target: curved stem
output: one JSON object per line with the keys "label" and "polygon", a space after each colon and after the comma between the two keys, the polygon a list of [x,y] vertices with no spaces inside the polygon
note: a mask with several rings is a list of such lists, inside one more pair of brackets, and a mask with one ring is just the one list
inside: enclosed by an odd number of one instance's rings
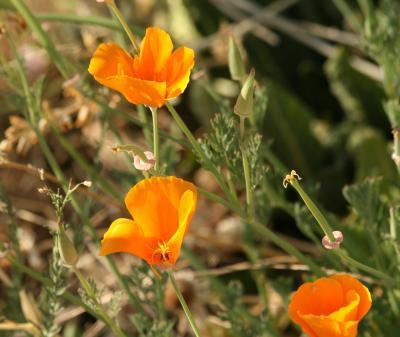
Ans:
{"label": "curved stem", "polygon": [[89,297],[95,304],[95,309],[104,320],[105,323],[109,325],[113,332],[119,337],[127,337],[127,336],[113,319],[109,316],[104,307],[98,300],[94,289],[80,271],[74,266],[70,268],[75,274],[79,280],[80,283]]}
{"label": "curved stem", "polygon": [[291,255],[296,257],[300,261],[301,261],[310,267],[310,270],[314,272],[317,276],[323,276],[327,274],[316,264],[309,258],[302,253],[295,247],[287,241],[283,239],[276,234],[270,229],[262,224],[256,221],[252,221],[248,223],[254,228],[255,232],[256,231],[262,236],[260,237],[265,237],[272,241],[276,245]]}
{"label": "curved stem", "polygon": [[396,282],[393,278],[386,274],[376,269],[366,265],[354,259],[347,255],[347,253],[343,250],[341,249],[337,251],[337,253],[342,259],[346,261],[351,265],[372,275],[383,280],[392,284],[395,284]]}
{"label": "curved stem", "polygon": [[153,145],[155,160],[155,164],[154,169],[157,173],[159,170],[160,165],[159,162],[159,146],[158,127],[157,108],[153,107],[149,107],[152,113],[153,131]]}
{"label": "curved stem", "polygon": [[191,326],[196,337],[201,337],[199,330],[196,324],[192,314],[178,286],[175,278],[173,272],[169,270],[168,273],[170,279],[176,294],[179,300],[186,315]]}
{"label": "curved stem", "polygon": [[200,145],[172,105],[168,102],[165,104],[178,126],[188,139],[197,155],[201,157],[202,161],[206,164],[207,168],[212,172],[224,194],[228,197],[230,202],[232,206],[238,214],[242,213],[240,204],[238,202],[232,194],[222,177],[221,174],[215,166],[207,157],[204,153]]}
{"label": "curved stem", "polygon": [[309,210],[317,221],[323,231],[328,238],[331,242],[335,242],[335,237],[334,237],[332,229],[329,224],[327,219],[319,209],[314,202],[304,190],[301,186],[296,178],[292,178],[294,179],[290,179],[290,184],[294,187],[301,197]]}
{"label": "curved stem", "polygon": [[136,41],[136,39],[133,33],[128,24],[116,5],[114,1],[110,1],[108,2],[107,3],[109,7],[110,7],[112,11],[118,19],[128,36],[134,48],[136,53],[139,53],[140,50]]}

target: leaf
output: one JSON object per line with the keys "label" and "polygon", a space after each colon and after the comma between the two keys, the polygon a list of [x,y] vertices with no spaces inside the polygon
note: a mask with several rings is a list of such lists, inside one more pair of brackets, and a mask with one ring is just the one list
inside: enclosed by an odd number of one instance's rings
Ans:
{"label": "leaf", "polygon": [[349,120],[361,122],[361,121],[368,122],[377,127],[389,130],[389,124],[383,109],[382,102],[384,98],[384,94],[381,85],[355,70],[350,64],[350,53],[344,49],[339,49],[328,60],[324,66],[324,70],[329,80],[331,90],[338,100],[346,114]]}
{"label": "leaf", "polygon": [[354,129],[351,135],[348,146],[354,158],[356,171],[355,174],[355,180],[359,181],[370,176],[382,176],[386,179],[395,181],[397,178],[397,172],[393,161],[390,157],[386,141],[381,134],[373,129],[367,128]]}
{"label": "leaf", "polygon": [[369,224],[373,224],[378,221],[377,217],[378,217],[380,205],[379,194],[382,178],[368,178],[359,183],[351,185],[348,185],[343,188],[343,194],[345,198],[349,203],[354,210],[359,216],[362,219]]}

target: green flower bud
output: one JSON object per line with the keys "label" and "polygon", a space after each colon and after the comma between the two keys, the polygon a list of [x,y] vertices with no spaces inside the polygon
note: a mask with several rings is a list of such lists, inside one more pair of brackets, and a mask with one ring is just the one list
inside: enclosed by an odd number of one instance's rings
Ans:
{"label": "green flower bud", "polygon": [[66,234],[64,227],[61,225],[58,231],[58,243],[60,255],[62,260],[65,265],[74,266],[78,260],[78,255],[75,248],[73,244]]}
{"label": "green flower bud", "polygon": [[242,81],[245,77],[246,76],[246,72],[244,62],[239,49],[235,41],[232,37],[230,37],[229,44],[228,60],[229,64],[229,68],[231,76],[231,78],[238,81]]}
{"label": "green flower bud", "polygon": [[253,107],[254,85],[254,78],[255,74],[254,69],[252,69],[243,86],[234,107],[234,113],[242,117],[250,117],[253,112]]}

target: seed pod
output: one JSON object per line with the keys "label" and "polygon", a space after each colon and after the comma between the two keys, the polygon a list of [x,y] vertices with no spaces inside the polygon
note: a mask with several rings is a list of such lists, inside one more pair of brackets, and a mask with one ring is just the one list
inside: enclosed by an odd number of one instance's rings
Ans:
{"label": "seed pod", "polygon": [[245,66],[243,60],[242,56],[238,47],[235,41],[232,37],[230,37],[229,42],[229,49],[228,56],[229,68],[232,80],[242,81],[245,78],[246,74]]}
{"label": "seed pod", "polygon": [[58,231],[58,242],[60,254],[62,260],[64,264],[70,266],[74,266],[78,260],[78,255],[75,248],[73,244],[66,234],[64,227],[61,225]]}
{"label": "seed pod", "polygon": [[234,107],[234,112],[241,117],[250,117],[253,112],[253,106],[254,84],[254,78],[255,74],[254,69],[252,69],[243,86]]}

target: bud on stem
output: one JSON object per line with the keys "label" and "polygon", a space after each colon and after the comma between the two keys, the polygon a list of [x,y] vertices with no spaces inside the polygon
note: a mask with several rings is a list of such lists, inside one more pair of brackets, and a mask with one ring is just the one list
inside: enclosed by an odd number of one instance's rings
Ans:
{"label": "bud on stem", "polygon": [[77,263],[78,259],[78,255],[74,246],[70,239],[68,237],[66,233],[63,225],[62,224],[59,226],[58,235],[58,240],[57,240],[59,248],[61,258],[64,264],[68,266],[73,266]]}

